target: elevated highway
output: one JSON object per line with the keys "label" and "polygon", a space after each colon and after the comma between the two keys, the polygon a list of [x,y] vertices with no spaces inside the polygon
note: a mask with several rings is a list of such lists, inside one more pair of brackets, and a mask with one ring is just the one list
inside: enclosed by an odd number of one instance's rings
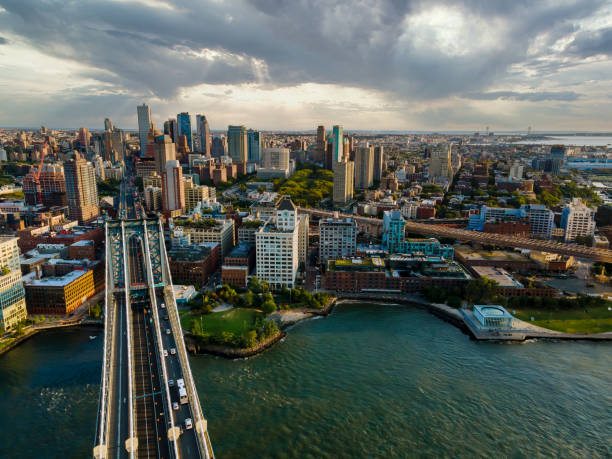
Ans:
{"label": "elevated highway", "polygon": [[[583,246],[575,244],[560,243],[554,241],[535,239],[510,235],[472,231],[438,224],[422,223],[406,220],[405,228],[407,232],[427,236],[449,238],[462,241],[467,241],[513,248],[518,248],[542,251],[602,262],[612,262],[612,250]],[[371,231],[371,234],[380,235],[382,231],[382,220],[373,218],[347,214],[338,214],[344,218],[348,217],[355,220],[360,230]],[[300,207],[297,211],[321,218],[329,218],[334,216],[335,212]]]}

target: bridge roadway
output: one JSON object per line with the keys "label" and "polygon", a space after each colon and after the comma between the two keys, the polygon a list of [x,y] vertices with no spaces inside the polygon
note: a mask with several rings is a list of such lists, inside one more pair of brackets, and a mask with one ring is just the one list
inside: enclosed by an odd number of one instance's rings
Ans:
{"label": "bridge roadway", "polygon": [[[103,370],[94,458],[215,458],[190,368],[176,306],[161,224],[158,220],[139,220],[142,209],[128,179],[122,183],[118,210],[122,220],[106,223],[106,297]],[[181,404],[177,384],[178,379],[184,379],[188,398]],[[160,254],[155,265],[157,272],[163,271],[163,281],[153,273],[153,252]],[[120,242],[109,237],[111,228],[110,224],[121,235]],[[113,244],[120,248],[120,256],[111,249]],[[113,263],[119,265],[120,271],[115,274]],[[191,427],[185,422],[191,419]]]}
{"label": "bridge roadway", "polygon": [[[533,239],[504,234],[487,233],[456,228],[442,225],[419,223],[407,220],[405,226],[406,232],[430,236],[450,238],[462,241],[468,241],[507,247],[518,248],[542,251],[602,262],[612,262],[612,250],[588,247],[575,244],[570,244],[538,239]],[[382,227],[382,220],[373,218],[347,214],[339,214],[340,217],[347,217],[356,221],[358,225],[363,225],[371,227]],[[297,211],[314,216],[326,218],[334,216],[335,212],[299,207]]]}

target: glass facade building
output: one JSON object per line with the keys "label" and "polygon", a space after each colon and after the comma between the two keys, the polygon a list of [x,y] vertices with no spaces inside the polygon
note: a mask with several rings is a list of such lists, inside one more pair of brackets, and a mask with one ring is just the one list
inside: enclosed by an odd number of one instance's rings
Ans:
{"label": "glass facade building", "polygon": [[185,135],[187,140],[187,144],[192,152],[193,151],[192,134],[191,120],[191,116],[187,112],[183,112],[177,115],[177,131],[178,136]]}

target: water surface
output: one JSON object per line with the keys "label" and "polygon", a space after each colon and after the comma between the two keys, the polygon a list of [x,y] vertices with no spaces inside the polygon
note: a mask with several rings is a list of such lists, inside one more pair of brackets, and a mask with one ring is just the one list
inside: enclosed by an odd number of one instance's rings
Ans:
{"label": "water surface", "polygon": [[[612,457],[612,343],[542,342],[507,345],[473,342],[456,328],[420,310],[402,306],[342,305],[330,317],[303,322],[291,329],[286,340],[260,356],[237,362],[203,355],[191,359],[217,458],[308,457],[551,457]],[[89,330],[69,330],[40,335],[0,358],[0,458],[89,457],[95,430],[102,339],[88,341]]]}

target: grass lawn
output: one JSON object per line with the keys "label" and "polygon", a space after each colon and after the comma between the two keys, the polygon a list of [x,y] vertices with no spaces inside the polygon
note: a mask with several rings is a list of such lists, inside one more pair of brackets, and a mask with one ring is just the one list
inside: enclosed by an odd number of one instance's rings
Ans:
{"label": "grass lawn", "polygon": [[[237,336],[241,336],[244,332],[253,328],[256,318],[264,315],[261,311],[253,309],[239,308],[235,308],[230,310],[201,315],[201,320],[203,331],[208,334],[220,336],[222,332],[230,332]],[[200,320],[200,315],[192,315],[189,311],[181,315],[181,324],[184,330],[191,330],[193,320]]]}
{"label": "grass lawn", "polygon": [[[516,309],[515,317],[538,326],[554,330],[571,333],[595,333],[612,332],[612,311],[608,311],[608,306],[603,306],[591,307],[587,308],[587,313],[584,309],[556,310],[528,309]],[[535,317],[533,323],[530,317]],[[515,311],[511,308],[507,308],[512,312]]]}

